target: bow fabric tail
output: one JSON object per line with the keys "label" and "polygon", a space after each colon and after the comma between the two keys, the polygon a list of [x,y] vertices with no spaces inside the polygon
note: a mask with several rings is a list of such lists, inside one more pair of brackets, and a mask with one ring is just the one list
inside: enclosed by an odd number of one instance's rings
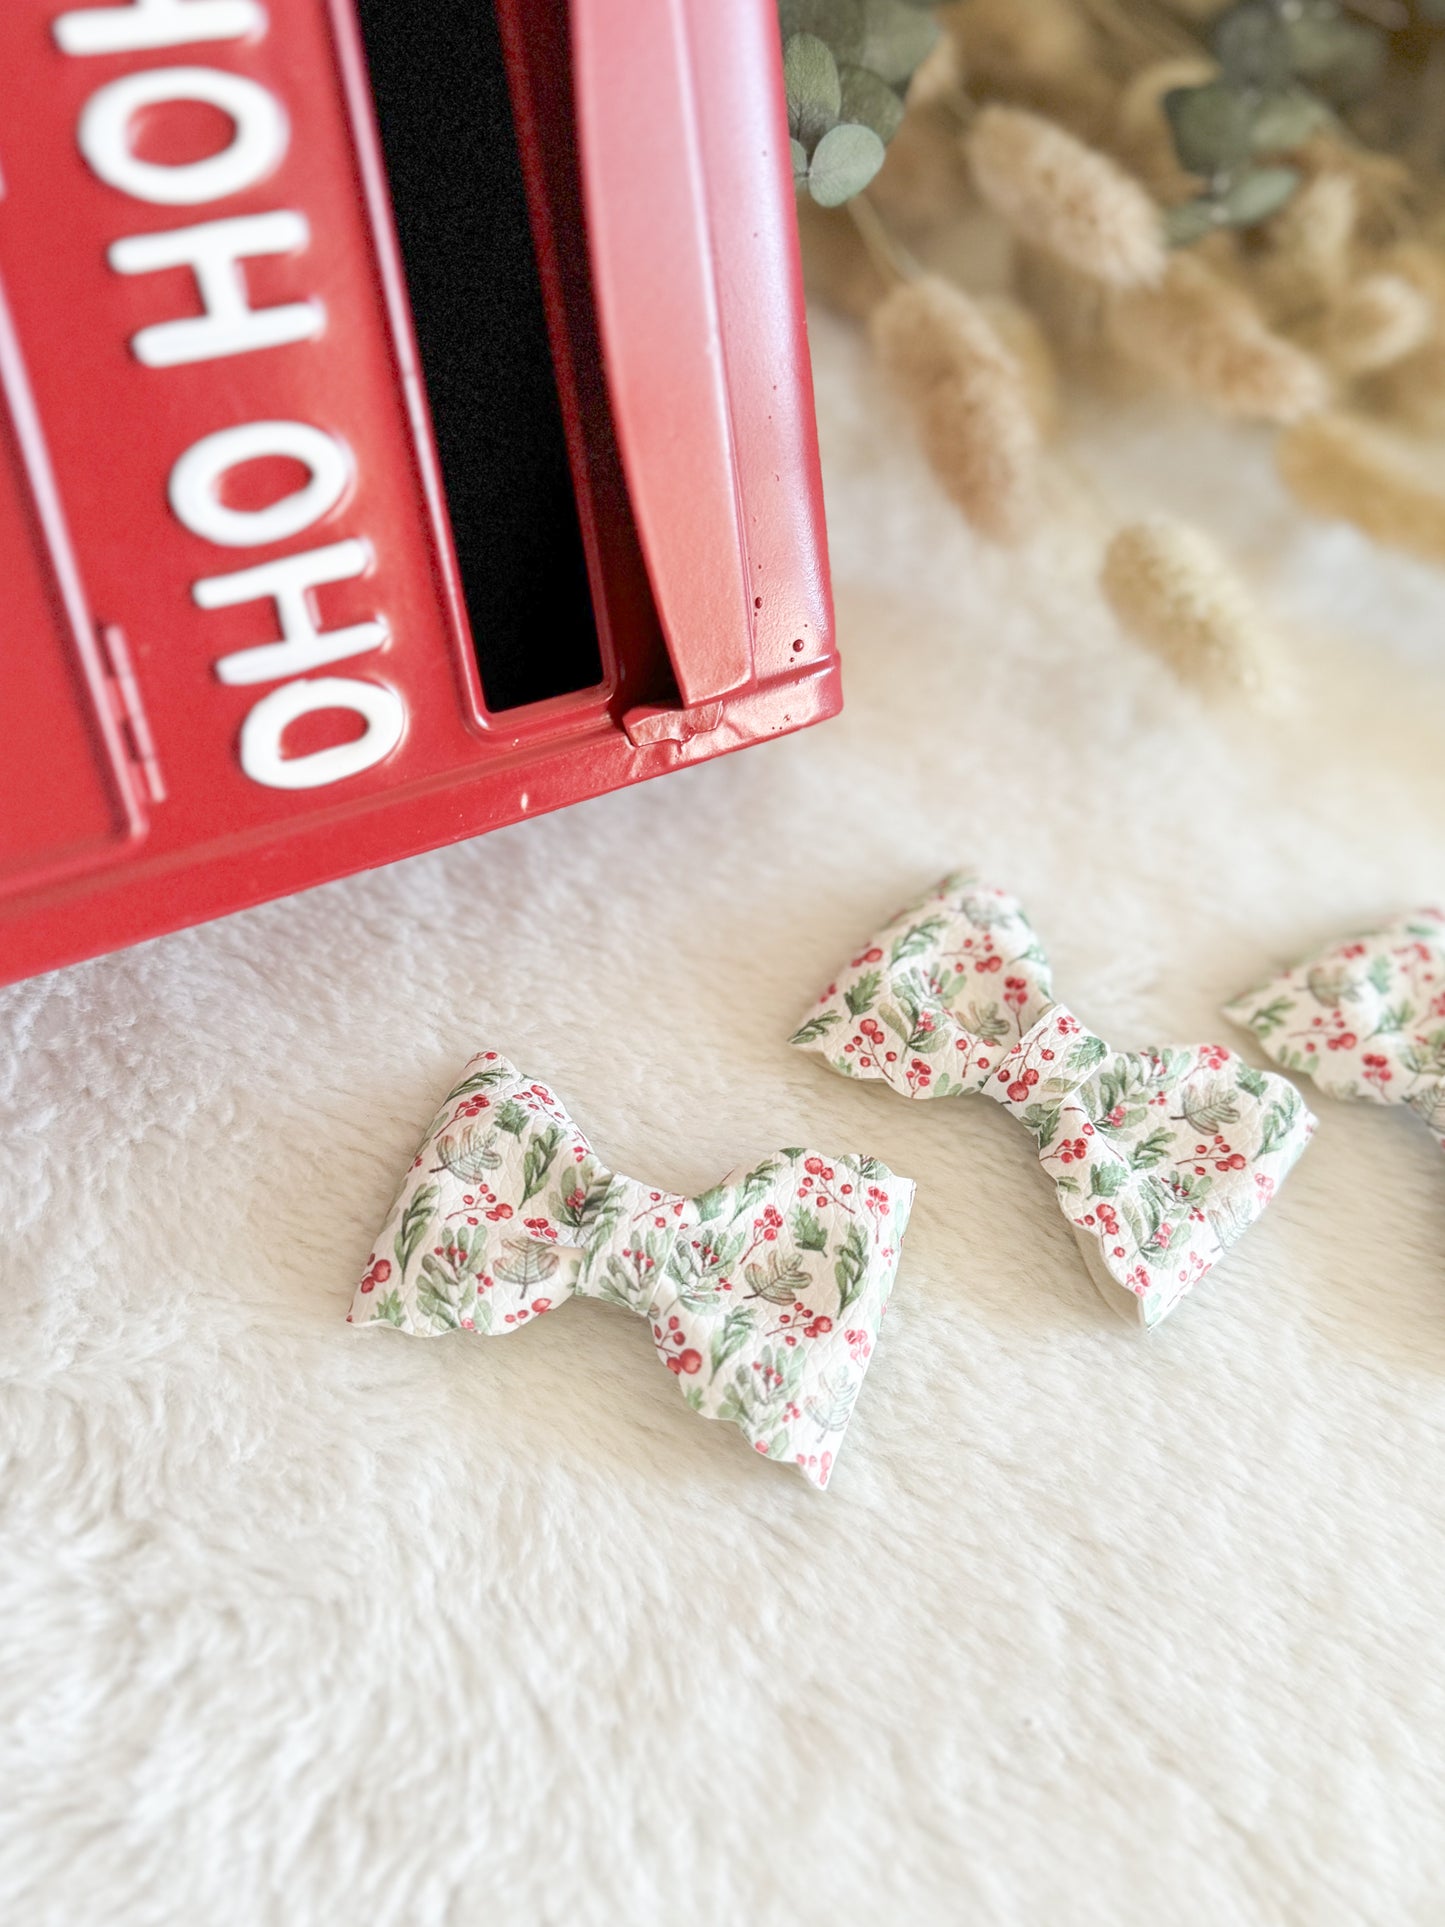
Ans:
{"label": "bow fabric tail", "polygon": [[348,1320],[430,1337],[460,1330],[497,1337],[518,1330],[575,1295],[613,1302],[647,1319],[656,1350],[694,1411],[736,1423],[758,1453],[795,1464],[819,1488],[827,1484],[871,1356],[893,1281],[915,1187],[874,1160],[785,1149],[693,1199],[649,1187],[608,1171],[553,1092],[489,1051],[474,1058],[441,1107],[392,1205],[353,1301]]}
{"label": "bow fabric tail", "polygon": [[1032,1135],[1099,1290],[1116,1309],[1147,1326],[1157,1325],[1262,1212],[1310,1138],[1315,1122],[1292,1085],[1216,1045],[1116,1051],[1083,1027],[1053,995],[1051,967],[1018,901],[959,872],[899,914],[842,969],[791,1041],[849,1076],[881,1079],[909,1099],[985,1094],[1013,1113]]}
{"label": "bow fabric tail", "polygon": [[1331,944],[1291,970],[1224,1006],[1226,1017],[1251,1031],[1271,1058],[1289,1070],[1309,1075],[1323,1092],[1336,1099],[1406,1105],[1421,1118],[1445,1150],[1445,911],[1430,906],[1405,915],[1377,931]]}

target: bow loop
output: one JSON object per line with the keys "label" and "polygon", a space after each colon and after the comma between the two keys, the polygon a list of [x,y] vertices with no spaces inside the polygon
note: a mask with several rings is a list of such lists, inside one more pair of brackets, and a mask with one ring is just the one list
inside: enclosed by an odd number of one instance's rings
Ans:
{"label": "bow loop", "polygon": [[493,1052],[475,1058],[444,1104],[406,1176],[356,1294],[349,1319],[429,1336],[459,1329],[497,1336],[518,1329],[575,1294],[618,1305],[648,1320],[655,1348],[696,1412],[735,1422],[758,1452],[796,1463],[813,1483],[824,1486],[842,1441],[892,1287],[914,1187],[872,1160],[789,1150],[735,1173],[693,1200],[608,1171],[549,1087],[527,1080]]}
{"label": "bow loop", "polygon": [[791,1041],[820,1052],[835,1069],[847,1075],[882,1079],[909,1098],[948,1096],[988,1089],[1003,1057],[1053,1005],[1051,968],[1017,900],[960,872],[949,875],[928,896],[899,913],[843,970]]}
{"label": "bow loop", "polygon": [[1309,1139],[1315,1123],[1291,1084],[1253,1068],[1219,1045],[1116,1052],[1053,999],[1050,967],[1017,900],[956,874],[896,919],[841,972],[792,1041],[849,1075],[882,1078],[908,1098],[986,1093],[1030,1130],[1100,1292],[1117,1308],[1147,1325],[1157,1324],[1262,1212]]}
{"label": "bow loop", "polygon": [[1402,1103],[1416,1112],[1445,1148],[1445,911],[1430,906],[1403,916],[1372,933],[1330,945],[1277,978],[1225,1005],[1224,1015],[1253,1032],[1270,1057],[1287,1069],[1308,1074],[1329,1097],[1381,1104]]}

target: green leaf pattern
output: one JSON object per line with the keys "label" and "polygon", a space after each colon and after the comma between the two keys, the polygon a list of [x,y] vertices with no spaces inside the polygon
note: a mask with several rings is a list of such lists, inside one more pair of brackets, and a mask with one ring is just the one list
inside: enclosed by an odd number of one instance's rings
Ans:
{"label": "green leaf pattern", "polygon": [[426,1337],[459,1330],[499,1336],[520,1329],[572,1295],[594,1297],[647,1318],[655,1347],[692,1410],[736,1423],[759,1454],[796,1464],[817,1487],[826,1484],[853,1410],[891,1290],[914,1187],[875,1160],[787,1150],[740,1169],[692,1200],[608,1172],[553,1092],[486,1052],[469,1064],[408,1171],[355,1295],[349,1319]]}

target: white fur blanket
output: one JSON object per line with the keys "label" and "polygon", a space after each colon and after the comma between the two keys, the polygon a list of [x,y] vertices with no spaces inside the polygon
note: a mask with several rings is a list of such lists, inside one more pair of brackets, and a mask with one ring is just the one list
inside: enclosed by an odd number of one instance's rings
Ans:
{"label": "white fur blanket", "polygon": [[[17,1927],[608,1922],[1437,1922],[1445,1911],[1445,1682],[1439,1629],[1445,1581],[1445,1166],[1412,1118],[1320,1103],[1324,1128],[1264,1221],[1157,1335],[1144,1340],[1100,1304],[1025,1135],[991,1104],[915,1106],[833,1077],[783,1040],[835,963],[908,893],[962,860],[1023,895],[1079,1016],[1120,1045],[1230,1037],[1216,1006],[1307,946],[1445,890],[1445,581],[1293,515],[1251,435],[1177,423],[1141,408],[1075,422],[1048,532],[1015,557],[976,544],[939,494],[854,338],[819,320],[815,347],[849,708],[834,725],[589,805],[0,993],[4,1253],[0,1329],[0,1916]],[[355,1334],[342,1321],[355,1276],[419,1129],[468,1053],[490,1042],[553,1083],[614,1167],[685,1191],[780,1143],[871,1151],[920,1185],[894,1306],[830,1493],[755,1459],[732,1428],[694,1419],[633,1319],[585,1302],[504,1344]],[[1225,533],[1287,635],[1298,688],[1276,717],[1211,711],[1117,632],[1092,584],[1108,517],[1166,503]]]}

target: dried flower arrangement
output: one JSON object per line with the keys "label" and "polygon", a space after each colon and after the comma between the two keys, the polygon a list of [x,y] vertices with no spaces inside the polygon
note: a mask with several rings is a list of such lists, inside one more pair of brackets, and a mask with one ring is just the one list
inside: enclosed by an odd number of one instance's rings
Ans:
{"label": "dried flower arrangement", "polygon": [[[914,409],[928,457],[960,510],[988,537],[1015,542],[1033,527],[1060,379],[1167,387],[1233,419],[1276,426],[1279,475],[1303,506],[1427,559],[1445,560],[1445,496],[1427,438],[1445,427],[1445,0],[963,0],[937,7],[906,0],[778,0],[809,290],[867,324],[876,353]],[[1271,650],[1264,626],[1227,562],[1198,531],[1157,518],[1116,532],[1101,566],[1101,588],[1124,626],[1202,686],[1255,690],[1269,680]],[[985,294],[957,270],[956,234],[982,217],[1007,237],[1008,286]]]}

